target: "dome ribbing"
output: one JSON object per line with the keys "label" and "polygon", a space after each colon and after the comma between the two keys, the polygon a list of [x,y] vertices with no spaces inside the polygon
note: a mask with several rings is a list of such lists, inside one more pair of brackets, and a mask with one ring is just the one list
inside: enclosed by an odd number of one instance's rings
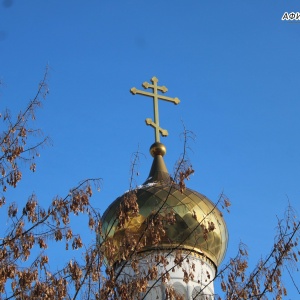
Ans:
{"label": "dome ribbing", "polygon": [[[122,240],[125,235],[130,235],[135,238],[142,236],[147,228],[147,224],[153,215],[158,214],[164,219],[167,214],[172,214],[175,218],[174,223],[170,224],[164,220],[164,226],[165,234],[158,243],[154,243],[150,239],[146,240],[142,247],[137,251],[141,253],[154,250],[175,249],[187,250],[206,257],[217,267],[221,262],[225,255],[228,241],[228,234],[225,222],[220,211],[207,197],[191,189],[187,188],[181,193],[179,186],[173,182],[169,175],[160,151],[153,151],[154,146],[165,147],[156,143],[150,147],[150,151],[154,158],[149,176],[145,183],[134,191],[139,209],[138,213],[127,221],[124,227],[119,228],[117,214],[121,204],[126,197],[130,197],[130,192],[126,193],[114,201],[105,212],[103,216],[103,233],[111,239],[116,247],[122,247]],[[115,261],[119,262],[123,259],[116,256]]]}

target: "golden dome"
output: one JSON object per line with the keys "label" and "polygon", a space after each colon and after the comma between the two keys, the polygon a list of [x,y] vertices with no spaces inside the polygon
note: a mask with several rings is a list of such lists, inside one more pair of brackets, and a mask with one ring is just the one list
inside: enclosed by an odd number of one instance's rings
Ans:
{"label": "golden dome", "polygon": [[[137,214],[126,222],[123,228],[119,228],[117,213],[122,202],[125,198],[129,196],[129,192],[116,199],[108,208],[105,212],[102,218],[103,224],[103,235],[111,239],[116,247],[122,244],[122,240],[125,234],[129,233],[133,236],[137,237],[143,235],[150,217],[157,212],[162,216],[171,213],[175,217],[174,222],[170,223],[164,222],[164,226],[165,234],[157,244],[153,244],[148,240],[138,252],[151,251],[149,250],[177,249],[190,250],[206,257],[213,262],[216,267],[220,264],[224,257],[227,248],[228,236],[226,225],[221,213],[209,199],[203,195],[187,187],[182,193],[178,186],[171,181],[162,157],[165,153],[165,147],[159,143],[155,143],[150,147],[150,152],[154,158],[151,170],[148,178],[144,184],[136,189],[136,197],[139,210]],[[122,260],[116,257],[116,261]]]}

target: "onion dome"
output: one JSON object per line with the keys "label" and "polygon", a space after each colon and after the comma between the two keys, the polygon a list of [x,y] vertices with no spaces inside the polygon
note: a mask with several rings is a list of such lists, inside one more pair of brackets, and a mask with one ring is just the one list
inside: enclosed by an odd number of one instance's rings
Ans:
{"label": "onion dome", "polygon": [[[191,189],[187,188],[181,191],[179,185],[175,184],[172,180],[165,165],[163,158],[166,152],[165,146],[159,142],[155,142],[150,148],[150,152],[153,157],[153,161],[149,176],[143,185],[138,187],[135,191],[136,199],[138,206],[138,210],[125,222],[124,226],[119,226],[118,212],[125,199],[129,197],[132,192],[128,192],[116,199],[107,209],[102,217],[103,225],[103,235],[112,241],[115,247],[124,247],[123,240],[125,235],[129,235],[133,237],[142,237],[145,233],[147,225],[152,216],[157,214],[161,216],[163,220],[167,214],[172,214],[174,218],[172,223],[164,222],[163,225],[165,233],[161,239],[157,242],[147,240],[142,246],[137,249],[139,253],[151,251],[164,250],[169,251],[173,249],[177,249],[186,250],[205,257],[211,261],[216,268],[224,258],[227,247],[228,239],[228,233],[225,222],[221,213],[212,201],[205,196]],[[123,257],[116,257],[114,262],[120,262]],[[123,251],[115,251],[120,253]]]}

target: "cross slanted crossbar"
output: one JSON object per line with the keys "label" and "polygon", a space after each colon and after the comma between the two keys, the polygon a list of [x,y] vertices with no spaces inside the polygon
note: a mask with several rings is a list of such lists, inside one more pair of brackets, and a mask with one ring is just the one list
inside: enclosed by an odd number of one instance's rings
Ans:
{"label": "cross slanted crossbar", "polygon": [[180,103],[180,101],[177,97],[173,98],[158,94],[158,90],[164,93],[168,91],[168,89],[164,86],[159,86],[157,85],[158,79],[154,76],[151,80],[153,84],[147,83],[149,82],[145,82],[141,85],[146,89],[150,88],[154,91],[153,92],[149,92],[141,90],[139,90],[134,87],[130,90],[133,95],[138,94],[153,98],[154,118],[154,123],[150,117],[145,120],[147,125],[149,125],[155,129],[155,142],[160,142],[160,134],[161,132],[162,136],[168,136],[168,131],[164,129],[162,129],[159,125],[159,119],[158,100],[162,100],[174,103],[176,105]]}

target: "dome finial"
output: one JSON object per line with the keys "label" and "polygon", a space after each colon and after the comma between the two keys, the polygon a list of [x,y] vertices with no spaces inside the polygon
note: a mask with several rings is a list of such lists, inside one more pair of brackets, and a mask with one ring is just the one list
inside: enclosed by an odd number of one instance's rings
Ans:
{"label": "dome finial", "polygon": [[151,145],[150,149],[150,153],[152,156],[153,157],[158,156],[156,155],[161,155],[163,157],[166,153],[166,149],[165,145],[159,142],[155,142],[155,143]]}
{"label": "dome finial", "polygon": [[160,142],[160,133],[163,137],[168,135],[168,131],[164,129],[162,129],[159,125],[159,119],[158,100],[162,100],[171,102],[177,105],[181,102],[180,101],[177,97],[173,98],[158,94],[158,91],[161,91],[163,93],[167,92],[169,90],[164,86],[159,86],[157,85],[158,79],[154,76],[151,80],[153,84],[147,83],[149,82],[145,82],[141,85],[146,89],[150,88],[154,91],[152,92],[153,93],[140,90],[139,90],[134,87],[130,90],[133,95],[138,94],[146,96],[151,97],[153,98],[154,116],[154,123],[151,118],[147,118],[145,121],[147,125],[149,125],[155,129],[155,142],[158,143]]}

